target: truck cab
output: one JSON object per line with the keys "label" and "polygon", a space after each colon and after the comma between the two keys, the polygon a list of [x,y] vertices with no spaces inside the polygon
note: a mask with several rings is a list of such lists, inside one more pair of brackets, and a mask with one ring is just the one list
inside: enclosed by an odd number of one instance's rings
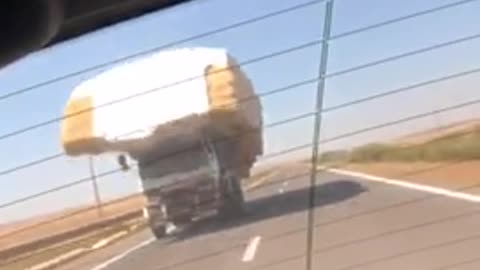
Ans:
{"label": "truck cab", "polygon": [[[212,142],[206,135],[202,140],[173,152],[158,151],[152,151],[147,155],[137,157],[139,175],[147,201],[146,210],[149,224],[154,235],[158,238],[165,236],[168,223],[179,225],[187,224],[205,215],[216,213],[226,217],[230,217],[243,213],[244,209],[244,198],[241,186],[241,177],[225,166],[219,156],[226,156],[232,149],[229,144]],[[122,162],[125,158],[119,157],[119,163],[123,167]],[[151,154],[163,152],[163,155]]]}

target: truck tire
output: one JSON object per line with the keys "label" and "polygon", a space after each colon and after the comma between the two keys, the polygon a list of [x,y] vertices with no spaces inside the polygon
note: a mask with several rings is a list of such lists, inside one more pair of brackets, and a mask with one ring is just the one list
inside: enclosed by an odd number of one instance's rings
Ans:
{"label": "truck tire", "polygon": [[156,239],[160,239],[165,237],[167,235],[166,226],[166,221],[160,209],[157,209],[157,207],[148,207],[147,209],[149,226],[152,232]]}
{"label": "truck tire", "polygon": [[222,207],[221,206],[219,210],[219,214],[223,217],[228,218],[232,218],[243,215],[245,212],[245,201],[243,191],[241,187],[240,180],[234,176],[229,179],[230,188],[227,188],[224,192],[224,196],[225,196]]}
{"label": "truck tire", "polygon": [[167,235],[166,230],[166,226],[164,225],[151,225],[150,227],[153,234],[157,240],[159,240],[163,238]]}

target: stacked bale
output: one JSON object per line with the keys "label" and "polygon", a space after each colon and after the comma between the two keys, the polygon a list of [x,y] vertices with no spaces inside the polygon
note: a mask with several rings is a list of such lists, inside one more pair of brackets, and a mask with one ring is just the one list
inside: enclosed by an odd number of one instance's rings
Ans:
{"label": "stacked bale", "polygon": [[[112,68],[79,85],[73,90],[65,109],[65,119],[62,123],[61,141],[66,153],[71,156],[86,155],[95,155],[107,152],[126,152],[137,157],[153,149],[166,149],[185,148],[185,142],[197,138],[205,128],[216,131],[211,133],[213,140],[230,141],[233,147],[230,155],[234,159],[233,163],[247,173],[259,155],[263,155],[262,122],[262,107],[251,82],[233,57],[225,49],[209,48],[186,48],[168,50]],[[177,122],[181,122],[184,129],[175,127]],[[169,134],[168,129],[176,130],[173,134]]]}

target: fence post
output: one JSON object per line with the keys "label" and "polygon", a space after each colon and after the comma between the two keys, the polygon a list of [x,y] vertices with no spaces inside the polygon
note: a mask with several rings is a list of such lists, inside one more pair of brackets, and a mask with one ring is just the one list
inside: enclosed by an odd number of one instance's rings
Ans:
{"label": "fence post", "polygon": [[331,34],[331,29],[333,13],[333,4],[334,0],[327,0],[325,6],[325,13],[323,27],[322,42],[320,60],[318,77],[319,79],[316,94],[316,98],[314,126],[312,143],[311,166],[309,196],[309,201],[308,220],[306,256],[306,270],[312,270],[312,261],[314,230],[314,215],[316,199],[315,195],[316,191],[317,169],[318,164],[319,144],[320,135],[322,120],[322,114],[324,99],[325,81],[325,77],[327,70],[328,56],[329,42]]}
{"label": "fence post", "polygon": [[88,159],[89,163],[89,167],[91,178],[94,195],[96,206],[98,216],[101,217],[103,216],[103,212],[102,203],[99,191],[96,173],[94,163],[93,157],[89,156]]}

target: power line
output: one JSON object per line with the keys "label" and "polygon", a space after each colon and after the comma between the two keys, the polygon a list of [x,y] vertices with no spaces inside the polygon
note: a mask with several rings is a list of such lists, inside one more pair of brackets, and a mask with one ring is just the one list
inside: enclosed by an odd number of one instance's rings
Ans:
{"label": "power line", "polygon": [[[348,270],[355,269],[368,266],[379,263],[411,255],[422,252],[428,251],[466,242],[480,239],[480,233],[472,236],[459,238],[452,240],[430,245],[423,247],[402,252],[397,254],[376,259],[373,259],[366,262],[356,264],[338,269],[339,270]],[[301,259],[304,255],[296,255],[290,256],[281,260],[257,266],[250,269],[263,269],[295,260]],[[475,260],[474,259],[459,263],[458,264],[459,265],[467,264],[475,262],[480,261],[480,257]],[[451,269],[458,266],[453,264],[445,268],[438,268],[438,270]]]}
{"label": "power line", "polygon": [[[366,238],[363,238],[363,241],[368,241],[377,238],[384,237],[388,235],[422,227],[433,225],[468,216],[469,215],[480,210],[476,210],[471,213],[464,213],[443,218],[432,221],[414,225],[386,232]],[[177,263],[159,268],[160,269],[168,269],[174,267],[191,263],[214,256],[219,255],[243,245],[244,244],[238,244],[228,248],[209,253],[209,254],[196,257]],[[328,251],[345,246],[361,242],[360,239],[355,239],[357,240],[337,244],[315,251],[316,254]],[[265,240],[270,240],[301,232],[306,230],[303,228],[286,232],[276,235],[270,237]],[[347,219],[341,218],[333,221],[316,224],[315,227],[319,227],[334,224]],[[273,263],[276,264],[303,257],[303,256],[295,256],[286,258],[280,262]],[[307,176],[308,172],[291,177],[286,178],[288,179],[297,178],[302,176]],[[355,217],[366,215],[364,212],[356,215]],[[21,231],[25,231],[27,229],[31,229],[31,227],[21,229]],[[392,209],[392,207],[380,209],[383,210]],[[72,214],[75,215],[84,211],[79,211]],[[71,214],[63,218],[65,218],[73,215]],[[40,225],[44,225],[50,222],[47,222]],[[434,197],[439,197],[439,195],[435,195]],[[378,208],[375,212],[379,212]],[[281,182],[285,181],[285,179],[280,181]],[[349,216],[350,220],[353,217]],[[263,186],[259,186],[261,189]]]}
{"label": "power line", "polygon": [[54,83],[92,71],[123,62],[130,59],[156,52],[156,51],[164,49],[213,35],[258,22],[274,17],[285,14],[311,6],[324,2],[326,0],[314,0],[269,13],[259,16],[251,18],[232,24],[228,25],[209,31],[208,31],[168,43],[146,50],[142,51],[119,58],[83,69],[57,77],[53,79],[42,82],[23,88],[16,90],[4,95],[0,96],[0,101],[28,92],[29,92]]}
{"label": "power line", "polygon": [[444,266],[438,268],[432,269],[435,270],[446,270],[455,269],[461,266],[464,266],[469,265],[475,263],[480,263],[480,257],[476,257],[478,258],[475,258],[458,262]]}
{"label": "power line", "polygon": [[467,42],[480,38],[480,33],[475,34],[456,39],[445,42],[435,44],[430,46],[400,54],[385,58],[375,61],[349,68],[339,71],[331,73],[326,75],[327,78],[335,77],[368,68],[391,62],[405,58],[414,56],[440,49]]}
{"label": "power line", "polygon": [[[329,252],[336,249],[373,240],[395,234],[409,231],[456,220],[474,215],[480,213],[479,209],[433,220],[397,229],[366,237],[332,245],[319,249],[315,250],[315,254]],[[397,203],[383,207],[364,211],[344,217],[338,218],[328,221],[314,224],[316,228],[334,225],[349,220],[375,214],[396,208],[404,207],[410,205],[441,197],[438,193],[426,196]],[[281,264],[290,261],[302,258],[305,255],[294,255],[275,262],[261,265],[252,269],[261,269],[272,266]],[[306,231],[305,227],[284,232],[280,235],[275,235],[264,240],[269,240]],[[422,173],[426,170],[423,169],[419,170],[414,170],[404,174],[400,174],[393,178],[409,175],[413,175],[418,173]],[[480,184],[470,186],[457,189],[459,191],[468,189],[477,188]],[[460,264],[466,264],[479,261],[480,259],[476,259],[463,262]],[[335,165],[336,166],[330,166],[319,171],[327,171],[332,168],[336,168],[339,166]],[[430,169],[433,170],[438,169],[438,166]],[[454,265],[450,265],[447,269],[451,269]],[[461,163],[463,161],[456,161],[455,164]],[[443,268],[439,268],[438,270],[445,269]],[[388,189],[388,186],[383,187]],[[411,146],[406,147],[407,148],[411,148]]]}
{"label": "power line", "polygon": [[469,217],[480,214],[480,210],[476,209],[478,210],[470,211],[445,217],[433,220],[396,229],[373,235],[360,238],[350,241],[346,241],[342,243],[339,243],[315,250],[315,254],[325,253],[333,250],[342,248],[362,243],[393,235],[406,232],[439,224],[446,223],[464,218]]}
{"label": "power line", "polygon": [[390,25],[409,20],[438,12],[471,3],[478,1],[479,0],[464,0],[447,4],[432,8],[410,14],[381,22],[364,27],[345,32],[332,36],[331,40],[334,40],[349,36],[356,34],[361,33],[375,29]]}
{"label": "power line", "polygon": [[[345,133],[329,138],[320,141],[322,144],[350,137],[371,131],[400,124],[427,117],[439,113],[446,112],[478,104],[480,103],[480,99],[470,101],[455,105],[415,115],[376,125],[354,131]],[[85,182],[90,181],[91,176],[72,182],[68,184],[38,193],[7,203],[0,205],[0,208],[4,208],[12,205],[39,197],[54,191],[59,190]],[[266,125],[264,128],[269,128],[295,121],[305,118],[313,116],[314,112],[297,115],[294,117]],[[116,173],[121,172],[121,169],[116,169],[102,173],[97,176],[99,178]],[[174,153],[173,155],[190,150],[188,148]],[[160,158],[167,158],[173,156],[171,155]]]}
{"label": "power line", "polygon": [[[269,159],[289,153],[295,152],[301,150],[308,149],[306,148],[312,147],[312,144],[310,143],[305,143],[307,144],[303,144],[288,148],[284,150],[273,153],[260,158],[259,161],[263,161],[267,159]],[[313,117],[313,114],[312,115]]]}
{"label": "power line", "polygon": [[480,67],[464,71],[447,75],[446,76],[438,77],[434,79],[428,80],[421,82],[390,90],[382,92],[378,94],[369,96],[355,100],[350,102],[346,102],[341,104],[325,108],[324,112],[329,112],[359,104],[369,101],[389,96],[402,93],[408,92],[423,87],[428,86],[439,83],[466,76],[475,74],[480,72]]}
{"label": "power line", "polygon": [[[385,91],[379,94],[373,95],[363,98],[333,106],[325,108],[323,112],[325,113],[366,102],[376,99],[413,90],[422,87],[470,75],[480,72],[480,68],[474,68],[461,72],[455,73],[414,84],[403,87]],[[289,91],[299,87],[317,82],[321,78],[312,78],[271,90],[239,100],[239,102],[246,102],[256,97],[265,97],[283,92]],[[12,173],[18,170],[23,169],[43,163],[66,155],[62,152],[54,154],[36,160],[0,171],[0,176]],[[365,64],[351,68],[347,70],[356,70],[365,68],[371,64]],[[325,76],[337,76],[345,74],[341,70],[342,74],[335,73]]]}
{"label": "power line", "polygon": [[354,131],[345,133],[334,137],[323,140],[321,143],[325,143],[335,141],[341,139],[347,138],[352,136],[379,129],[387,127],[395,126],[399,124],[405,123],[434,115],[438,113],[441,113],[455,110],[471,106],[480,104],[480,99],[476,99],[470,101],[446,107],[436,110],[414,115],[407,117],[384,123],[372,126]]}
{"label": "power line", "polygon": [[[35,124],[7,133],[0,135],[0,140],[15,136],[43,126],[55,123],[70,117],[89,112],[96,109],[111,105],[154,92],[180,84],[185,83],[199,78],[201,77],[196,76],[179,81],[143,92],[104,104],[97,106],[96,108],[83,110],[70,115],[57,117],[46,121]],[[440,43],[433,46],[383,59],[359,66],[337,72],[331,74],[327,74],[326,78],[334,77],[389,62],[427,52],[461,43],[479,38],[480,34],[476,34],[444,43]],[[260,57],[252,59],[231,67],[232,68],[236,68],[247,65],[267,59],[297,51],[317,45],[323,42],[323,40],[315,40],[297,46]],[[213,73],[222,72],[229,69],[228,68],[213,72]],[[472,1],[479,1],[477,0],[471,0],[467,1],[462,1],[463,4]],[[346,36],[346,34],[339,34],[342,38]],[[373,28],[368,28],[366,27],[364,31],[370,30]],[[360,33],[357,31],[351,31],[355,34]],[[377,27],[382,26],[381,22]]]}
{"label": "power line", "polygon": [[[3,239],[14,236],[32,229],[44,226],[50,224],[58,222],[77,215],[80,214],[92,211],[96,211],[97,206],[90,206],[90,207],[79,209],[58,217],[51,219],[44,220],[36,223],[27,225],[16,230],[5,233],[0,235],[0,240]],[[130,198],[130,197],[126,199],[125,200],[131,199]],[[141,195],[139,194],[134,194],[137,195]]]}
{"label": "power line", "polygon": [[[351,215],[324,222],[316,223],[315,228],[334,225],[345,221],[397,208],[406,206],[440,197],[442,196],[435,194],[428,196],[394,204],[384,207],[360,212],[354,215]],[[389,231],[366,238],[363,240],[371,240],[392,234],[437,224],[444,222],[452,221],[463,217],[467,217],[479,212],[480,210],[475,210],[470,212],[453,215],[436,220],[413,225]],[[157,268],[157,270],[172,269],[183,265],[200,261],[215,256],[220,255],[243,245],[243,244],[239,245],[234,245],[227,248],[196,257],[180,262]],[[269,241],[307,231],[307,227],[302,228],[298,228],[270,236],[265,238],[265,241]],[[303,258],[306,255],[302,254],[288,257],[276,262],[265,265],[261,265],[252,269],[260,269],[294,260]],[[301,177],[307,177],[311,172],[304,172],[290,177],[284,178],[273,183],[258,186],[258,188],[262,188],[271,185]],[[356,240],[350,241],[333,245],[320,250],[315,250],[315,254],[328,251],[360,241]],[[408,174],[413,174],[417,171],[412,171]],[[419,172],[423,172],[423,170],[418,170]],[[389,188],[386,185],[384,188]],[[383,188],[376,188],[379,190]],[[320,172],[325,170],[319,170]]]}
{"label": "power line", "polygon": [[17,171],[24,170],[31,167],[47,162],[53,160],[63,157],[65,154],[62,152],[59,153],[51,155],[32,161],[19,165],[0,171],[0,176],[6,175]]}
{"label": "power line", "polygon": [[[350,215],[343,217],[338,218],[328,221],[316,224],[317,227],[334,225],[342,222],[366,216],[380,213],[386,211],[394,209],[408,206],[413,205],[435,199],[441,198],[443,196],[439,194],[432,194],[422,197],[403,201],[388,205],[389,206],[380,207],[363,211]],[[479,188],[480,184],[471,185],[453,190],[458,192],[465,191],[470,189]],[[406,175],[412,175],[419,174],[424,172],[424,170],[414,170],[404,174],[400,174],[392,178],[405,176]],[[326,170],[338,168],[338,166],[329,166]],[[381,190],[390,186],[383,186],[380,188],[375,188]],[[439,168],[432,168],[431,171],[438,169]],[[454,165],[458,165],[458,163],[454,163]]]}
{"label": "power line", "polygon": [[[430,116],[440,112],[444,112],[460,108],[477,104],[480,100],[475,100],[470,102],[464,103],[449,107],[417,115],[412,116],[405,118],[399,119],[393,122],[388,122],[347,133],[341,134],[337,136],[325,139],[320,141],[320,143],[326,143],[353,136],[370,131],[375,130],[386,127]],[[38,193],[0,205],[0,208],[4,208],[26,201],[36,198],[40,197],[49,193],[57,191],[81,184],[90,180],[91,177],[85,177],[85,178]],[[313,115],[314,113],[309,113],[300,115],[287,119],[267,125],[266,128],[279,125],[285,124],[289,122],[296,121]],[[330,108],[326,108],[327,111],[334,109],[342,108],[344,106],[338,105]],[[112,172],[110,170],[107,175],[112,174],[120,171],[117,169]],[[458,74],[471,74],[471,72],[464,72]],[[397,93],[399,90],[393,90],[392,93]],[[306,147],[309,145],[303,145],[300,147]],[[415,85],[424,85],[422,83]]]}
{"label": "power line", "polygon": [[[479,34],[436,45],[416,51],[405,53],[355,67],[325,75],[314,79],[308,83],[312,83],[322,79],[338,76],[381,64],[426,52],[479,38],[480,34]],[[332,141],[350,137],[359,134],[382,128],[393,126],[410,121],[444,112],[462,108],[480,103],[480,99],[478,99],[437,110],[400,119],[390,122],[350,132],[321,141],[321,143],[327,143]],[[438,82],[438,80],[432,80],[427,82],[417,84],[413,87],[403,88],[395,90],[391,94],[383,93],[369,97],[338,105],[322,110],[322,113],[335,110],[346,107],[352,106],[366,101],[399,93],[423,86]],[[383,237],[389,234],[396,233],[434,224],[439,224],[432,221],[421,225],[417,224],[408,228],[403,228],[396,231],[398,232],[389,232],[367,238],[357,239],[352,244],[368,241],[374,237]],[[9,170],[3,171],[9,173],[55,159],[64,155],[61,153],[32,162]],[[431,12],[442,10],[475,1],[476,0],[470,0],[468,1],[462,1],[431,9]],[[361,31],[366,31],[380,26],[380,24],[376,24],[379,26],[374,25],[357,30],[350,31],[350,34],[340,34],[331,38],[330,40],[343,37],[346,35],[355,34]],[[390,256],[349,267],[343,269],[349,269],[368,265],[380,262],[386,260],[392,259],[392,256]],[[424,11],[418,13],[402,17],[404,20],[430,13],[429,11]],[[300,120],[314,115],[314,113],[306,113],[290,119]],[[319,250],[319,252],[324,252],[349,243],[341,243],[336,246]],[[297,150],[312,146],[312,144],[305,144],[291,148]],[[383,23],[382,26],[398,22],[400,18]],[[6,134],[7,137],[0,136],[0,140],[17,135],[19,134]],[[467,71],[468,73],[461,76],[476,73],[480,69],[476,69],[471,72]],[[11,93],[4,96],[0,96],[0,100],[8,98]],[[278,122],[284,124],[292,121],[289,119]],[[406,256],[404,252],[400,254],[396,254],[393,258],[400,256]],[[450,245],[451,241],[440,244],[443,245]],[[459,218],[461,215],[456,215],[449,218]],[[480,234],[473,238],[475,239],[480,238]],[[443,221],[448,221],[448,219],[444,217]],[[463,238],[455,240],[456,241],[462,241]],[[433,248],[437,248],[439,246],[435,244]],[[28,131],[24,129],[21,133]],[[315,2],[325,2],[323,1],[312,1]],[[288,152],[288,149],[281,152]],[[322,42],[322,40],[317,42],[318,44]],[[442,79],[439,81],[445,81],[446,79]],[[273,153],[277,155],[282,153]],[[468,214],[462,214],[463,217]],[[42,196],[46,194],[45,191]],[[17,94],[23,93],[22,91]]]}
{"label": "power line", "polygon": [[[477,100],[459,104],[441,109],[404,118],[393,121],[346,133],[320,141],[320,143],[325,143],[349,137],[379,129],[414,120],[422,118],[438,112],[445,112],[451,110],[453,110],[480,103],[480,99]],[[8,207],[49,193],[66,188],[71,185],[76,185],[82,182],[90,181],[90,177],[89,177],[75,181],[69,184],[54,188],[53,190],[48,190],[17,200],[1,205],[0,208]],[[437,197],[438,195],[430,195],[422,198],[400,203],[386,208],[377,209],[372,211],[368,211],[360,214],[364,215],[373,213],[396,207],[404,206],[408,204],[411,204]],[[121,169],[116,169],[101,173],[97,176],[99,179],[105,176],[116,173],[121,172]],[[300,149],[306,148],[311,146],[311,144],[305,144],[291,148],[291,151],[296,151]],[[460,189],[463,190],[474,188],[480,185],[480,184],[470,186]],[[271,154],[273,158],[280,153],[286,153],[287,151],[282,151],[282,152]],[[285,123],[286,120],[273,123],[269,126],[280,123]],[[313,112],[309,114],[303,114],[303,116],[312,116]],[[356,217],[359,215],[354,215],[347,217],[350,218]],[[300,116],[289,119],[299,119]],[[172,155],[169,156],[160,158],[167,158]]]}
{"label": "power line", "polygon": [[[336,224],[347,220],[377,213],[395,208],[403,207],[436,198],[441,197],[441,194],[433,194],[423,197],[401,202],[391,205],[371,210],[363,211],[354,215],[351,215],[331,221],[316,224],[315,227],[326,226]],[[384,236],[391,234],[423,227],[449,221],[452,220],[470,216],[479,212],[480,210],[476,210],[467,213],[463,213],[436,220],[414,225],[393,231],[392,231],[362,239],[364,241]],[[372,130],[374,128],[382,128],[389,125],[384,124],[360,130],[325,140],[326,141],[331,141],[335,139],[342,138],[346,136],[350,136]],[[428,170],[433,170],[465,162],[467,161],[455,161],[450,164],[435,166],[434,168],[424,169],[409,172],[400,176],[412,175],[425,172]],[[358,238],[357,240],[338,244],[335,246],[330,246],[321,250],[316,250],[315,253],[330,251],[333,248],[338,248],[361,242]],[[477,188],[480,184],[476,184],[456,189],[456,191],[462,191],[470,189]],[[325,169],[319,170],[322,171],[337,167],[338,165],[329,166]],[[288,232],[288,234],[297,233],[302,230],[295,230]],[[408,146],[404,148],[410,148],[414,146]],[[453,106],[450,108],[454,108],[458,106]],[[408,119],[412,118],[405,118]]]}
{"label": "power line", "polygon": [[[427,197],[425,198],[417,199],[412,201],[404,202],[387,207],[359,213],[355,215],[348,216],[347,218],[337,219],[333,221],[329,222],[316,224],[316,227],[323,226],[353,218],[378,212],[410,204],[419,202],[431,198]],[[55,219],[37,223],[17,230],[5,235],[0,235],[0,238],[10,237],[10,236],[41,226],[53,223],[84,212],[89,211],[94,208],[88,208],[86,209],[81,209]],[[310,144],[305,144],[297,146],[291,148],[276,152],[268,155],[264,157],[264,159],[271,158],[303,149],[313,146]],[[292,176],[284,178],[279,181],[287,181],[304,176],[306,176],[310,173],[303,173]],[[256,189],[264,188],[272,185],[277,184],[276,181],[260,185]],[[409,171],[409,175],[423,172],[426,170],[419,170],[410,172]],[[294,230],[286,233],[288,235],[299,232],[298,230]],[[334,166],[330,166],[329,168],[338,168],[338,164]],[[472,186],[467,188],[473,188],[477,186]],[[438,169],[433,167],[431,170]],[[412,146],[408,146],[404,148],[409,148]]]}
{"label": "power line", "polygon": [[[42,122],[4,134],[0,135],[0,140],[2,140],[48,125],[59,122],[66,119],[103,108],[109,106],[124,102],[162,90],[203,77],[204,76],[194,76],[165,85],[147,90],[139,93],[115,100],[102,104],[92,108],[81,110],[77,112],[63,116],[61,116]],[[245,61],[239,64],[233,65],[232,66],[211,72],[208,74],[215,74],[236,68],[262,61],[267,59],[286,54],[314,46],[321,42],[317,40],[312,41],[282,50]]]}
{"label": "power line", "polygon": [[[76,215],[86,212],[94,210],[95,206],[77,210],[62,216],[49,220],[42,221],[34,224],[29,225],[14,231],[4,234],[0,235],[0,239],[6,238],[37,227],[53,223]],[[311,144],[307,145],[302,145],[296,146],[263,156],[263,160],[287,154],[306,148],[307,146],[311,146]],[[21,202],[20,200],[10,202],[9,204],[0,205],[0,208],[4,208],[9,206],[23,202],[28,200],[28,198],[24,198]],[[69,187],[65,185],[57,187],[53,190],[46,191],[42,192],[42,195],[62,189]],[[139,194],[134,194],[125,199],[120,199],[119,201],[127,200],[134,196],[138,195],[142,195],[142,193],[137,193]],[[82,179],[79,180],[70,184],[76,184],[81,183]],[[256,187],[256,189],[265,187],[268,185],[264,185]],[[284,178],[285,180],[292,179],[292,177]],[[99,178],[105,176],[104,172]],[[210,203],[212,201],[208,201],[204,203],[206,204]],[[117,172],[121,172],[120,168],[119,170],[114,170]],[[112,171],[106,172],[107,173],[113,173],[113,169]],[[29,197],[32,199],[33,195]]]}
{"label": "power line", "polygon": [[[464,217],[468,217],[480,211],[478,210],[470,212],[453,215],[432,221],[422,223],[386,232],[366,238],[358,239],[352,241],[341,243],[327,247],[321,250],[316,250],[315,254],[328,251],[348,245],[354,244],[363,241],[367,241],[393,234],[407,231],[450,221]],[[402,202],[376,209],[366,211],[331,221],[315,224],[316,227],[331,225],[342,222],[346,220],[372,214],[391,209],[405,206],[440,197],[442,195],[436,194]],[[160,268],[161,269],[166,269],[188,263],[190,263],[223,253],[225,250],[224,250],[203,256],[190,259],[189,260]],[[292,230],[278,235],[270,237],[265,240],[269,240],[301,232],[306,230],[305,228]],[[281,261],[283,262],[294,259],[299,259],[305,255],[300,256],[290,257]],[[411,175],[416,173],[421,173],[425,171],[425,169],[416,171],[412,171],[404,175]],[[308,175],[308,173],[304,173],[288,178],[290,179]],[[461,188],[463,190],[473,188],[479,186],[478,185]],[[262,188],[268,185],[262,185],[258,188]],[[439,169],[439,166],[430,169]],[[284,179],[279,181],[282,182],[287,180]],[[409,148],[413,146],[408,146],[404,148]],[[382,125],[383,128],[386,125]],[[365,130],[361,131],[365,133]],[[275,183],[269,183],[272,184],[277,184]]]}
{"label": "power line", "polygon": [[[60,76],[50,80],[45,81],[23,88],[13,91],[4,95],[0,96],[0,101],[22,94],[33,91],[47,85],[92,71],[99,69],[137,57],[155,52],[164,49],[220,33],[264,20],[301,9],[325,2],[327,0],[315,0],[296,5],[242,21],[222,27],[185,38],[132,54],[93,66]],[[447,4],[417,12],[412,14],[385,21],[356,29],[335,35],[333,35],[331,40],[334,40],[372,30],[393,24],[445,10],[464,5],[479,0],[463,0],[456,2]]]}
{"label": "power line", "polygon": [[[414,170],[404,173],[393,176],[393,178],[403,177],[415,175],[446,168],[459,165],[465,163],[472,161],[470,160],[452,160],[445,164],[441,164],[422,169]],[[332,164],[322,167],[318,168],[319,172],[326,171],[333,169],[341,168],[351,163],[350,161],[344,160],[343,162]],[[314,146],[310,143],[308,143],[289,148],[284,151],[288,152],[300,150],[308,148]],[[372,130],[374,130],[375,126],[373,126],[368,129],[357,130],[352,132],[347,132],[352,136],[367,133]],[[341,134],[334,137],[328,138],[321,141],[320,140],[320,144],[334,141],[337,139],[342,139],[348,134]],[[397,152],[406,151],[417,147],[417,145],[409,145],[401,147],[400,149],[389,150],[388,152]],[[449,138],[454,138],[472,134],[476,133],[478,131],[473,130],[463,133],[452,134]],[[462,187],[456,191],[463,191],[479,187],[480,184],[474,184],[474,185]],[[305,176],[309,174],[307,173],[299,175],[295,176],[296,177]],[[377,128],[380,129],[386,127],[384,124]],[[270,183],[266,183],[260,186],[266,186],[270,185]],[[288,178],[283,180],[285,181],[291,179]],[[277,154],[281,154],[283,151],[281,151]],[[416,203],[416,200],[412,201]]]}
{"label": "power line", "polygon": [[[260,94],[241,99],[237,102],[247,102],[257,97],[262,98],[272,95],[291,90],[303,86],[317,82],[318,80],[316,77],[311,79],[305,80],[282,87],[267,91]],[[66,155],[64,152],[58,152],[60,153],[53,154],[36,160],[19,165],[0,171],[0,176],[9,174],[19,170],[25,169],[32,166],[38,165],[42,163],[62,157]],[[130,135],[136,132],[140,131],[140,129],[136,129],[138,130],[133,130],[121,135],[120,137]],[[228,105],[231,103],[226,103],[222,105]],[[150,127],[154,128],[155,126]]]}
{"label": "power line", "polygon": [[[411,176],[442,169],[446,168],[460,165],[472,161],[470,160],[457,160],[453,161],[449,161],[449,163],[430,167],[422,169],[414,170],[404,173],[393,176],[390,176],[393,178]],[[352,162],[347,161],[340,163],[333,164],[326,166],[317,166],[317,172],[327,172],[330,170],[339,169],[343,168]],[[475,185],[465,186],[454,191],[458,191],[458,192],[476,188],[480,186],[480,182],[479,184],[473,184]],[[302,150],[300,149],[305,149],[312,146],[311,144],[304,144],[290,149]],[[276,184],[268,182],[266,183],[259,186],[261,187]],[[409,149],[414,148],[414,146],[406,146],[405,150]],[[301,174],[294,177],[306,176],[308,174]],[[399,205],[393,205],[393,207],[402,206],[404,202]],[[289,180],[291,178],[286,178],[288,179],[283,179],[283,181]],[[357,215],[352,215],[347,218],[354,217]],[[428,199],[429,198],[421,198],[421,200]],[[412,201],[416,203],[416,200]]]}
{"label": "power line", "polygon": [[423,247],[410,250],[393,255],[371,260],[346,267],[338,269],[340,270],[348,270],[371,265],[399,258],[404,257],[418,253],[428,251],[445,247],[469,241],[476,240],[480,240],[480,233],[475,235],[466,237],[457,238],[453,240],[443,242]]}
{"label": "power line", "polygon": [[[89,176],[70,182],[66,184],[57,186],[49,189],[20,198],[15,200],[10,201],[6,203],[0,204],[0,209],[6,208],[18,204],[38,198],[49,194],[52,193],[72,187],[91,181],[91,176]],[[102,177],[110,174],[114,174],[114,171],[110,171],[110,173],[106,175],[101,175]],[[120,170],[116,170],[115,172],[120,172]]]}
{"label": "power line", "polygon": [[[480,33],[449,41],[437,44],[408,52],[385,58],[379,60],[356,66],[325,75],[325,78],[331,78],[361,70],[401,59],[455,45],[480,38]],[[199,78],[200,77],[196,76],[156,88],[151,89],[137,94],[102,104],[93,108],[83,110],[64,116],[59,117],[8,133],[0,135],[0,140],[2,140],[36,129],[40,127],[58,122],[72,117],[126,101],[177,85]],[[321,40],[315,40],[283,50],[256,58],[251,59],[237,65],[224,69],[210,73],[213,74],[221,72],[229,69],[236,68],[247,65],[277,56],[282,55],[317,45],[321,43]]]}
{"label": "power line", "polygon": [[[47,194],[81,184],[87,182],[91,181],[91,176],[87,176],[78,180],[37,193],[15,200],[0,205],[0,209],[4,208],[36,198],[43,196]],[[264,125],[264,129],[271,128],[289,123],[310,117],[312,117],[314,112],[300,114],[280,121],[278,121]],[[180,150],[158,158],[158,159],[153,160],[153,162],[163,160],[188,151],[192,149],[191,147],[187,147]],[[97,179],[103,178],[103,177],[117,173],[123,172],[121,168],[110,170],[97,174]],[[213,142],[218,143],[224,141],[244,135],[249,133],[256,132],[256,130],[250,130],[240,134],[236,136],[231,136],[227,138],[218,139]],[[263,159],[269,158],[264,156]]]}
{"label": "power line", "polygon": [[[361,242],[360,240],[365,241],[369,241],[378,238],[384,237],[389,235],[438,224],[451,221],[470,216],[479,212],[480,210],[475,210],[469,212],[453,215],[438,219],[393,230],[363,238],[332,245],[321,249],[322,250],[315,250],[315,254],[329,251]],[[433,195],[418,199],[411,200],[407,202],[399,203],[385,207],[361,212],[357,214],[341,218],[335,219],[332,221],[318,223],[314,224],[316,228],[337,224],[347,220],[381,212],[386,210],[390,210],[397,207],[407,206],[407,205],[421,202],[428,199],[438,198],[441,195]],[[233,245],[228,248],[216,251],[176,263],[157,268],[158,270],[171,269],[184,265],[197,262],[214,256],[221,255],[242,245]],[[304,227],[287,231],[265,238],[265,241],[269,241],[283,237],[303,232],[306,232],[307,228]],[[257,269],[263,269],[263,267],[275,265],[297,259],[303,258],[306,255],[302,254],[285,258],[272,264],[262,265]],[[276,184],[296,178],[309,176],[309,172],[305,172],[294,176],[282,179],[270,184]],[[266,186],[259,186],[260,189]]]}
{"label": "power line", "polygon": [[[440,195],[432,195],[421,198],[399,203],[385,207],[375,209],[361,212],[354,215],[349,216],[336,219],[332,221],[324,222],[315,224],[315,227],[318,227],[331,225],[345,221],[349,219],[357,218],[363,216],[372,214],[391,209],[408,205],[435,198],[440,197]],[[12,232],[7,235],[1,235],[0,238],[8,237],[22,232],[36,227],[45,225],[82,213],[82,212],[92,210],[90,209],[81,209],[83,210],[76,211],[65,216],[60,217],[50,221],[47,221],[28,226],[17,231]],[[224,248],[222,251],[215,252],[214,254],[210,253],[207,255],[193,258],[178,264],[166,266],[160,269],[168,268],[196,261],[226,252]],[[310,172],[306,172],[278,180],[274,182],[258,186],[256,190],[281,182],[290,180],[304,176],[308,176]],[[277,238],[301,232],[306,230],[305,228],[301,228],[282,233],[282,234],[273,236],[268,238],[267,240],[271,240]],[[292,149],[298,149],[311,145],[304,145],[291,148]],[[228,248],[228,250],[238,247],[240,245],[236,245]],[[407,173],[410,175],[415,173],[415,171]],[[339,167],[337,166],[330,166],[330,168]],[[425,170],[419,170],[416,172],[422,172]],[[292,258],[286,258],[286,260],[290,260]],[[470,186],[472,187],[467,188],[474,188],[474,186]],[[405,148],[411,147],[410,145]],[[287,149],[282,152],[288,151]],[[273,154],[277,156],[277,153]]]}

